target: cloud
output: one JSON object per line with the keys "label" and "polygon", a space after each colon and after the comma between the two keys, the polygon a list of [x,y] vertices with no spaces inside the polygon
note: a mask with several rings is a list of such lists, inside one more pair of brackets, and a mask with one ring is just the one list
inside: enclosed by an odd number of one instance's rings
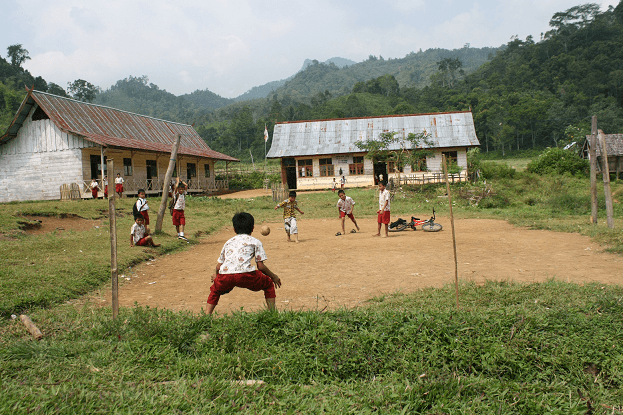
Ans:
{"label": "cloud", "polygon": [[[330,1],[326,0],[282,0],[264,1],[240,0],[188,0],[181,2],[170,0],[108,0],[104,2],[77,0],[14,0],[7,12],[10,21],[0,29],[0,37],[9,39],[9,44],[22,43],[33,58],[24,65],[33,73],[62,86],[79,78],[105,88],[130,75],[136,76],[147,75],[153,83],[175,94],[186,93],[205,88],[227,97],[237,96],[254,86],[287,77],[299,70],[306,58],[324,60],[336,56],[362,61],[372,54],[387,57],[401,57],[420,48],[459,48],[468,42],[474,47],[502,45],[516,34],[522,39],[531,34],[538,40],[540,32],[548,30],[548,21],[554,13],[576,5],[575,0],[507,0],[503,2],[488,0],[473,1],[443,0],[433,3],[422,0],[357,0]],[[27,25],[17,23],[19,16],[29,16]],[[610,0],[604,6],[618,2]]]}

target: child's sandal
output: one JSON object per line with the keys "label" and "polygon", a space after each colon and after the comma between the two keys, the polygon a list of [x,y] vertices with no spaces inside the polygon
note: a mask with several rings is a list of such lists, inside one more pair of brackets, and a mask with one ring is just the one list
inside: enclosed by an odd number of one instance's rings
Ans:
{"label": "child's sandal", "polygon": [[352,233],[356,233],[356,231],[357,230],[353,229],[349,232]]}
{"label": "child's sandal", "polygon": [[341,232],[337,232],[335,235],[335,236],[339,236],[342,235]]}

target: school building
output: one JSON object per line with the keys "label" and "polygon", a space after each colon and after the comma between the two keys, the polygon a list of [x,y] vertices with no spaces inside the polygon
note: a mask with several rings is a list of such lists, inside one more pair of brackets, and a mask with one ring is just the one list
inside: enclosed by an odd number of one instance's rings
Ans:
{"label": "school building", "polygon": [[[236,162],[240,160],[212,150],[208,146],[190,125],[166,121],[103,106],[86,103],[30,89],[7,130],[0,138],[0,202],[31,200],[51,200],[61,198],[61,187],[70,184],[79,191],[79,197],[91,197],[88,186],[93,178],[98,179],[101,188],[102,173],[108,176],[109,191],[114,193],[114,180],[118,172],[125,179],[124,190],[127,195],[134,195],[140,187],[153,194],[162,191],[173,142],[177,134],[182,135],[174,175],[188,182],[190,192],[207,192],[229,187],[226,180],[216,181],[214,175],[215,161]],[[114,171],[107,172],[106,159],[114,159]]]}
{"label": "school building", "polygon": [[[471,111],[407,115],[383,116],[377,117],[337,119],[289,122],[275,124],[271,148],[266,157],[281,159],[281,169],[282,183],[292,189],[312,189],[331,188],[334,177],[339,184],[340,178],[345,177],[347,187],[361,187],[375,185],[381,178],[386,179],[395,178],[399,176],[424,177],[442,172],[442,154],[462,168],[461,177],[467,177],[467,150],[480,145],[476,135]],[[431,144],[430,148],[433,152],[416,166],[397,166],[392,161],[382,160],[372,160],[366,157],[367,153],[356,146],[357,142],[378,138],[380,134],[387,132],[397,132],[396,138],[405,138],[410,133],[418,134],[426,133]],[[389,150],[400,150],[406,142],[398,140]]]}

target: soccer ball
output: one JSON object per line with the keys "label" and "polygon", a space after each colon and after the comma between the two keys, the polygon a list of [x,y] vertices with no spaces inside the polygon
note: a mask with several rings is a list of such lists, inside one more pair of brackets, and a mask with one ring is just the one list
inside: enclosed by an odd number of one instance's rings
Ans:
{"label": "soccer ball", "polygon": [[268,225],[263,225],[261,228],[261,233],[264,237],[265,236],[269,235],[270,231],[270,229]]}

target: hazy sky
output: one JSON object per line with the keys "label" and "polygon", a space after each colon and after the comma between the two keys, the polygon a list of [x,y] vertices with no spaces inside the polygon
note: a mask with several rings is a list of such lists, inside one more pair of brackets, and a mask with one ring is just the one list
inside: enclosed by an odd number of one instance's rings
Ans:
{"label": "hazy sky", "polygon": [[[240,0],[191,0],[179,1],[157,0],[0,0],[3,17],[0,27],[0,56],[6,57],[6,47],[19,42],[28,50],[32,59],[23,64],[31,73],[66,88],[69,81],[84,79],[105,89],[125,77],[147,75],[152,83],[177,95],[206,88],[225,97],[236,97],[254,86],[285,78],[297,72],[306,58],[322,61],[337,56],[360,62],[371,54],[388,58],[403,57],[410,52],[430,48],[460,48],[468,42],[474,47],[497,46],[507,43],[514,34],[524,39],[530,34],[538,41],[541,33],[549,30],[548,23],[554,13],[585,3],[589,0],[383,0],[305,0],[262,1]],[[618,4],[618,0],[601,1],[602,9]]]}

